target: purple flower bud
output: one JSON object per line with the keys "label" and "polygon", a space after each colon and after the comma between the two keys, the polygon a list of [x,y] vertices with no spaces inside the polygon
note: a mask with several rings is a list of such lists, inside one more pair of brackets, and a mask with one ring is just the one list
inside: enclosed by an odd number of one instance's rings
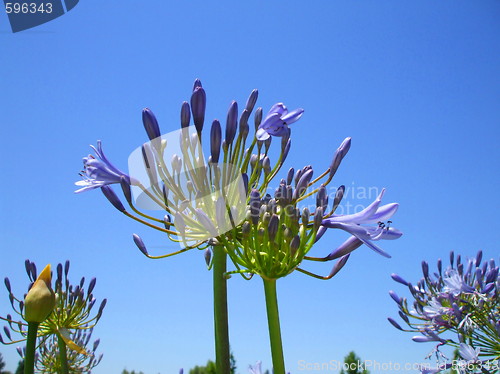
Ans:
{"label": "purple flower bud", "polygon": [[261,107],[258,107],[256,111],[254,117],[255,130],[257,131],[258,128],[262,121],[263,113],[263,111]]}
{"label": "purple flower bud", "polygon": [[268,228],[268,233],[269,241],[272,242],[274,241],[276,235],[278,230],[279,220],[279,216],[275,214],[273,214],[270,219],[269,221]]}
{"label": "purple flower bud", "polygon": [[256,103],[258,96],[258,90],[256,89],[254,89],[249,96],[249,97],[247,100],[245,108],[249,113],[252,112],[253,109]]}
{"label": "purple flower bud", "polygon": [[115,208],[121,212],[125,212],[125,209],[118,197],[110,186],[103,186],[102,185],[101,190],[104,195],[108,200]]}
{"label": "purple flower bud", "polygon": [[425,279],[427,279],[429,275],[429,267],[427,262],[426,261],[422,261],[422,271]]}
{"label": "purple flower bud", "polygon": [[226,128],[225,139],[228,146],[233,142],[236,132],[237,126],[238,110],[238,106],[236,101],[232,101],[229,108],[227,115]]}
{"label": "purple flower bud", "polygon": [[122,175],[120,178],[120,182],[123,193],[126,198],[127,202],[131,204],[132,202],[132,196],[130,184],[126,177]]}
{"label": "purple flower bud", "polygon": [[363,242],[354,236],[351,236],[338,247],[331,252],[326,258],[327,260],[331,260],[339,258],[346,255],[350,253],[361,246]]}
{"label": "purple flower bud", "polygon": [[221,126],[219,121],[218,120],[214,120],[212,124],[211,131],[211,135],[210,139],[211,143],[211,161],[214,163],[218,163],[219,159],[221,142]]}
{"label": "purple flower bud", "polygon": [[307,170],[300,178],[297,184],[295,191],[294,191],[292,199],[295,200],[297,199],[304,194],[307,189],[308,185],[312,178],[313,174],[313,170],[311,169],[312,170]]}
{"label": "purple flower bud", "polygon": [[308,207],[304,207],[302,213],[301,217],[303,226],[304,225],[307,225],[309,220],[310,214],[310,209],[309,211]]}
{"label": "purple flower bud", "polygon": [[155,139],[161,136],[161,135],[158,123],[156,118],[152,111],[148,108],[145,108],[142,112],[142,119],[144,127],[149,138],[151,140]]}
{"label": "purple flower bud", "polygon": [[437,266],[440,277],[442,274],[442,262],[440,258],[439,258],[437,262]]}
{"label": "purple flower bud", "polygon": [[453,269],[454,263],[454,253],[452,250],[450,253],[450,264]]}
{"label": "purple flower bud", "polygon": [[271,171],[270,160],[268,156],[265,156],[263,160],[262,165],[265,175],[268,175]]}
{"label": "purple flower bud", "polygon": [[482,259],[483,253],[481,250],[477,253],[475,265],[478,266],[480,265]]}
{"label": "purple flower bud", "polygon": [[6,277],[4,280],[5,285],[9,293],[11,293],[11,287],[10,280]]}
{"label": "purple flower bud", "polygon": [[331,272],[328,277],[331,278],[334,276],[344,267],[347,262],[349,258],[350,254],[347,254],[339,259],[334,266]]}
{"label": "purple flower bud", "polygon": [[102,310],[103,311],[107,303],[107,299],[105,299],[101,302],[97,315],[99,319],[102,314]]}
{"label": "purple flower bud", "polygon": [[482,294],[487,294],[491,292],[495,287],[495,283],[489,283],[484,286],[481,291]]}
{"label": "purple flower bud", "polygon": [[341,185],[337,190],[335,195],[332,210],[334,212],[336,210],[340,203],[343,197],[345,190],[345,186],[343,185]]}
{"label": "purple flower bud", "polygon": [[206,94],[204,90],[201,86],[195,87],[191,98],[191,109],[192,111],[194,124],[198,133],[200,134],[203,128],[205,114],[206,104]]}
{"label": "purple flower bud", "polygon": [[96,277],[92,278],[90,282],[88,287],[87,294],[90,295],[95,287],[96,283],[96,278],[94,278]]}
{"label": "purple flower bud", "polygon": [[259,191],[257,189],[253,189],[250,193],[250,197],[249,202],[251,217],[253,224],[258,224],[260,209],[260,204],[261,204]]}
{"label": "purple flower bud", "polygon": [[[93,351],[94,353],[97,349],[100,343],[100,339],[97,339],[93,344],[92,352]],[[90,335],[89,336],[90,338]]]}
{"label": "purple flower bud", "polygon": [[401,298],[399,298],[399,297],[394,291],[390,290],[389,293],[389,294],[394,301],[399,305],[401,304]]}
{"label": "purple flower bud", "polygon": [[188,102],[185,101],[182,103],[180,116],[181,122],[181,128],[185,128],[189,126],[190,120],[190,107],[188,103]]}
{"label": "purple flower bud", "polygon": [[393,319],[390,317],[387,318],[390,323],[396,328],[399,330],[403,331],[403,330],[399,324]]}
{"label": "purple flower bud", "polygon": [[291,185],[293,178],[295,171],[294,173],[294,168],[290,168],[287,175],[286,183],[287,185]]}
{"label": "purple flower bud", "polygon": [[242,173],[241,175],[243,182],[245,191],[245,195],[249,196],[248,195],[248,192],[249,178],[247,173]]}
{"label": "purple flower bud", "polygon": [[296,234],[290,243],[290,252],[292,257],[295,256],[296,253],[300,246],[300,236]]}
{"label": "purple flower bud", "polygon": [[196,79],[195,80],[193,86],[193,92],[198,88],[202,87],[202,84],[200,79],[198,78]]}
{"label": "purple flower bud", "polygon": [[398,275],[394,273],[392,275],[391,273],[391,278],[395,281],[406,286],[408,286],[408,282]]}
{"label": "purple flower bud", "polygon": [[212,254],[210,249],[208,248],[206,249],[205,249],[204,253],[204,257],[207,267],[211,265],[210,264]]}
{"label": "purple flower bud", "polygon": [[63,271],[62,264],[59,263],[56,268],[57,276],[57,280],[60,282],[62,282],[62,273]]}
{"label": "purple flower bud", "polygon": [[149,256],[148,252],[143,241],[140,237],[140,236],[134,233],[133,236],[133,240],[136,245],[144,255]]}
{"label": "purple flower bud", "polygon": [[494,282],[497,278],[498,277],[499,269],[500,268],[496,267],[489,270],[488,271],[485,278],[485,283],[490,283]]}
{"label": "purple flower bud", "polygon": [[64,269],[65,277],[67,277],[69,271],[70,265],[70,261],[68,260],[66,260]]}
{"label": "purple flower bud", "polygon": [[401,311],[398,312],[398,313],[401,318],[407,323],[409,324],[409,320],[408,316]]}
{"label": "purple flower bud", "polygon": [[246,109],[244,109],[240,117],[240,121],[239,130],[242,137],[245,138],[247,137],[249,130],[248,121],[250,114],[250,112]]}
{"label": "purple flower bud", "polygon": [[328,198],[326,190],[326,187],[323,185],[321,185],[316,196],[316,206],[318,207],[322,207],[324,211],[325,210],[326,210],[328,203]]}
{"label": "purple flower bud", "polygon": [[323,219],[323,208],[321,207],[317,207],[314,214],[314,226],[317,230],[320,227]]}
{"label": "purple flower bud", "polygon": [[351,137],[350,139],[349,137],[344,140],[336,151],[332,160],[332,162],[329,169],[330,170],[329,175],[329,179],[331,179],[335,174],[342,160],[348,152],[350,148],[351,144]]}
{"label": "purple flower bud", "polygon": [[163,219],[163,222],[166,229],[169,230],[171,226],[171,217],[169,215],[165,215]]}
{"label": "purple flower bud", "polygon": [[9,338],[7,339],[12,340],[11,336],[10,331],[5,325],[3,328],[5,335]]}

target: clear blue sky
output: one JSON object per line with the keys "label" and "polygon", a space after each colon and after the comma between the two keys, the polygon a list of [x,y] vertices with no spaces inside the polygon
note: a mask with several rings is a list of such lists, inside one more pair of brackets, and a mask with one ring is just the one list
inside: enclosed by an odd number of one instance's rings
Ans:
{"label": "clear blue sky", "polygon": [[[119,373],[124,368],[167,374],[202,363],[213,357],[211,278],[198,251],[155,262],[142,256],[131,240],[132,233],[140,233],[156,250],[177,248],[163,237],[119,214],[98,191],[77,196],[73,192],[82,157],[89,153],[89,146],[101,138],[109,158],[126,170],[128,153],[147,140],[141,124],[141,108],[152,107],[165,133],[178,128],[180,103],[189,98],[194,78],[201,78],[208,95],[207,119],[224,118],[232,98],[243,104],[252,88],[260,89],[259,105],[267,108],[281,100],[291,108],[304,107],[305,115],[293,127],[293,144],[287,166],[313,165],[318,172],[327,168],[334,150],[347,135],[353,138],[352,147],[333,183],[350,186],[388,188],[384,201],[401,203],[393,224],[405,233],[399,241],[381,243],[394,257],[388,260],[363,247],[356,251],[340,274],[330,281],[318,281],[296,272],[278,283],[287,367],[294,374],[301,373],[297,361],[318,362],[340,361],[352,349],[364,359],[380,362],[422,362],[432,345],[412,343],[410,334],[401,333],[387,323],[386,316],[396,316],[397,308],[387,293],[391,289],[407,294],[389,278],[394,271],[414,281],[420,278],[420,261],[447,258],[450,249],[471,257],[481,248],[487,258],[498,257],[500,82],[500,2],[451,0],[429,1],[216,1],[110,1],[82,0],[71,12],[47,24],[12,35],[5,13],[0,14],[0,118],[3,161],[1,168],[1,276],[9,276],[19,295],[27,287],[23,261],[28,258],[40,265],[71,260],[73,279],[97,277],[96,297],[110,299],[104,315],[95,332],[105,356],[95,374]],[[255,277],[250,283],[234,276],[229,283],[231,345],[242,374],[248,365],[262,359],[266,368],[271,367],[261,281]],[[347,236],[345,232],[329,232],[313,251],[324,255]],[[19,359],[14,347],[0,347],[11,371]],[[0,314],[10,312],[6,290],[1,291]],[[350,203],[369,203],[350,198]]]}

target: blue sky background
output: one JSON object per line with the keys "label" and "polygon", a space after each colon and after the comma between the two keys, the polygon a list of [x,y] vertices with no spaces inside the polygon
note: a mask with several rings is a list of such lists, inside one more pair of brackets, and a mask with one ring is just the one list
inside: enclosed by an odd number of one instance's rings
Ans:
{"label": "blue sky background", "polygon": [[[213,358],[211,276],[206,270],[202,254],[196,250],[167,260],[153,261],[142,256],[130,238],[137,232],[156,250],[177,248],[164,237],[118,213],[98,191],[75,195],[73,184],[92,143],[101,138],[108,157],[125,170],[129,153],[147,140],[141,124],[141,109],[148,106],[156,113],[164,133],[178,128],[180,103],[189,98],[194,78],[201,78],[208,95],[207,119],[224,119],[231,99],[244,103],[252,88],[259,88],[259,104],[266,110],[277,101],[306,109],[303,118],[293,126],[293,143],[286,167],[312,164],[318,173],[327,168],[335,149],[347,135],[353,138],[352,146],[333,183],[349,186],[387,188],[384,201],[401,203],[393,225],[405,232],[402,239],[382,245],[394,257],[388,260],[363,247],[355,252],[342,272],[330,281],[318,281],[297,272],[278,282],[286,364],[291,373],[300,373],[299,359],[309,363],[339,361],[352,349],[364,359],[384,363],[421,362],[433,345],[412,343],[410,335],[395,330],[385,319],[398,313],[388,294],[389,289],[407,293],[389,278],[394,271],[415,282],[420,276],[420,261],[426,259],[433,265],[454,250],[469,258],[482,248],[486,258],[498,257],[500,76],[500,1],[267,1],[230,2],[116,1],[82,0],[70,13],[37,28],[12,35],[6,14],[0,14],[0,120],[3,161],[1,167],[1,276],[9,276],[19,295],[26,289],[24,261],[27,257],[41,266],[71,260],[72,279],[97,277],[96,297],[110,299],[96,331],[105,358],[93,373],[119,373],[123,368],[141,370],[147,374],[176,373],[180,367],[189,368]],[[256,277],[250,283],[234,276],[229,283],[231,340],[240,373],[247,373],[247,365],[261,359],[265,368],[271,367],[262,284]],[[314,249],[314,254],[326,254],[346,237],[344,232],[329,232]],[[13,346],[0,348],[12,371],[19,359]],[[0,296],[0,314],[5,315],[10,309],[5,289]],[[368,204],[371,200],[350,199],[351,204]],[[327,274],[330,266],[318,270]]]}

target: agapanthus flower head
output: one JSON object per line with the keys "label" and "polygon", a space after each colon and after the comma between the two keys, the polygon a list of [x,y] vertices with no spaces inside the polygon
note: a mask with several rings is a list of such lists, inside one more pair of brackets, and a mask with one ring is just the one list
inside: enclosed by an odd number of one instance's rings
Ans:
{"label": "agapanthus flower head", "polygon": [[432,352],[438,352],[440,347],[446,344],[459,349],[460,354],[465,361],[472,364],[477,363],[490,364],[496,360],[500,359],[500,329],[495,328],[500,325],[500,306],[498,302],[500,295],[500,281],[498,268],[494,260],[486,261],[481,265],[482,251],[475,257],[462,262],[462,256],[457,256],[452,252],[450,256],[450,266],[446,269],[442,269],[442,261],[438,260],[438,270],[435,274],[429,270],[427,263],[422,266],[423,278],[414,286],[408,282],[401,282],[399,276],[393,274],[393,279],[399,283],[406,284],[414,300],[411,307],[407,299],[403,298],[398,302],[399,314],[408,327],[400,330],[405,331],[417,332],[422,334],[412,339],[417,342],[433,342],[437,344]]}
{"label": "agapanthus flower head", "polygon": [[[87,330],[75,330],[68,334],[67,341],[69,341],[68,348],[73,344],[73,349],[66,350],[67,358],[67,366],[70,373],[91,373],[91,370],[97,366],[102,361],[103,355],[96,352],[99,346],[100,340],[91,341],[93,329],[91,328]],[[53,335],[47,337],[39,347],[35,366],[42,373],[56,373],[63,372],[63,363],[61,362],[60,349],[57,336]]]}
{"label": "agapanthus flower head", "polygon": [[[95,366],[101,359],[91,358],[98,344],[94,343],[94,347],[86,348],[90,340],[91,330],[99,321],[106,303],[106,298],[102,301],[97,310],[92,310],[97,302],[93,294],[96,283],[95,278],[90,281],[85,290],[85,278],[82,278],[78,284],[72,285],[68,278],[70,264],[68,260],[64,265],[58,264],[56,268],[56,275],[54,287],[55,296],[50,315],[39,324],[37,335],[39,339],[39,360],[43,360],[44,352],[52,350],[52,346],[61,338],[70,353],[68,359],[72,357],[79,359],[75,363],[84,361],[91,366]],[[9,327],[4,327],[5,340],[0,335],[0,342],[7,344],[13,344],[25,340],[27,336],[27,324],[21,320],[17,320],[10,314],[0,318],[8,323]],[[38,278],[35,264],[27,259],[24,265],[29,278],[33,283],[30,289],[33,289],[41,278],[46,279],[50,274],[50,267],[43,270]],[[14,312],[20,316],[27,313],[28,305],[13,295],[8,279],[5,283],[9,294],[9,299]],[[17,340],[13,334],[18,334]],[[73,355],[72,350],[78,354]]]}
{"label": "agapanthus flower head", "polygon": [[[124,174],[112,165],[103,154],[99,142],[96,151],[97,157],[86,161],[86,180],[78,183],[84,186],[80,191],[101,187],[106,198],[123,214],[166,234],[183,248],[179,251],[159,256],[150,254],[143,240],[135,233],[133,238],[140,251],[149,258],[162,258],[194,248],[204,250],[213,245],[224,246],[239,274],[258,274],[267,279],[274,279],[285,276],[295,270],[323,279],[330,279],[346,264],[350,253],[363,244],[388,257],[386,253],[372,242],[379,240],[400,238],[401,232],[382,223],[396,212],[398,204],[379,206],[384,190],[374,203],[361,212],[353,215],[335,215],[346,187],[338,188],[330,208],[328,198],[327,187],[351,147],[351,138],[346,138],[335,152],[330,167],[314,179],[313,167],[309,165],[297,170],[291,169],[277,187],[270,184],[278,174],[291,148],[291,142],[289,125],[299,120],[304,112],[301,108],[289,111],[283,103],[273,105],[263,120],[262,108],[256,108],[254,118],[255,136],[250,136],[252,143],[247,147],[248,122],[256,104],[258,91],[252,91],[243,110],[239,114],[237,101],[232,101],[226,115],[225,133],[218,119],[213,120],[210,130],[210,157],[205,157],[201,146],[207,99],[205,90],[200,81],[196,79],[190,101],[183,102],[181,108],[181,129],[161,136],[157,119],[149,109],[143,110],[143,122],[149,141],[134,151],[129,159],[129,174]],[[353,235],[325,258],[308,257],[308,252],[328,229],[341,229]],[[303,260],[328,261],[337,260],[329,275],[322,277],[301,268]],[[130,209],[123,204],[109,184],[120,183]],[[304,200],[310,196],[316,196],[316,207],[303,209]],[[276,136],[282,138],[277,147],[280,155],[275,159],[271,147]],[[160,211],[160,218],[151,213],[140,210]],[[266,193],[270,188],[276,188],[274,196]]]}
{"label": "agapanthus flower head", "polygon": [[301,107],[290,112],[289,112],[286,106],[282,103],[277,103],[271,107],[267,115],[259,126],[255,137],[262,142],[272,136],[282,137],[288,134],[289,130],[288,125],[292,124],[300,119],[304,111]]}

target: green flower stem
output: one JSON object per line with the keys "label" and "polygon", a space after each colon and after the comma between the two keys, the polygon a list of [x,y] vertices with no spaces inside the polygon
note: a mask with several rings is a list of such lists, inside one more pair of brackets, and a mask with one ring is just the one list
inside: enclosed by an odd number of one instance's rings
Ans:
{"label": "green flower stem", "polygon": [[69,374],[68,362],[67,357],[67,349],[66,344],[62,338],[62,337],[58,335],[58,339],[59,357],[60,363],[61,365],[60,374]]}
{"label": "green flower stem", "polygon": [[36,347],[37,339],[37,332],[39,324],[38,322],[28,322],[28,332],[26,344],[26,348],[24,364],[24,374],[34,374],[35,356]]}
{"label": "green flower stem", "polygon": [[225,277],[227,262],[227,256],[222,246],[213,246],[213,279],[214,301],[214,316],[215,338],[216,362],[217,374],[230,374],[230,355],[229,340],[228,319],[227,296],[227,281]]}
{"label": "green flower stem", "polygon": [[269,332],[274,374],[285,374],[285,369],[281,335],[279,317],[276,287],[276,280],[274,279],[269,280],[263,278],[265,294]]}

